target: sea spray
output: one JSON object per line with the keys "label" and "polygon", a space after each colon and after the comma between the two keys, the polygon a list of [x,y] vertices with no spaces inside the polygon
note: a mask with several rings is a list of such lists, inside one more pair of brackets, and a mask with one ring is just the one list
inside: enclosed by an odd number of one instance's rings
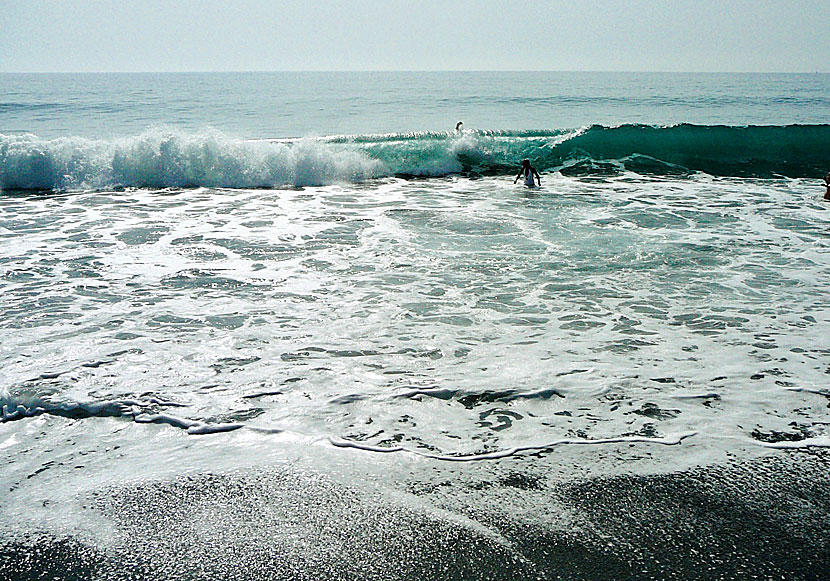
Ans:
{"label": "sea spray", "polygon": [[211,187],[258,188],[291,185],[298,186],[321,185],[339,182],[357,182],[385,174],[383,164],[360,151],[311,139],[295,140],[289,143],[255,142],[233,139],[213,129],[191,134],[170,128],[153,128],[137,136],[105,141],[76,137],[42,140],[33,135],[0,136],[0,189],[51,190],[103,189],[117,187],[147,187],[154,188],[207,186]]}

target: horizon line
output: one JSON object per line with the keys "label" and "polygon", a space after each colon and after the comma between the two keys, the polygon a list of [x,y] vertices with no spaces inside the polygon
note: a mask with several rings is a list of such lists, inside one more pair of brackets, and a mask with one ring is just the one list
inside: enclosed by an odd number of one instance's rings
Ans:
{"label": "horizon line", "polygon": [[280,69],[221,70],[193,69],[191,70],[59,70],[41,71],[19,70],[0,70],[0,74],[187,74],[241,74],[264,73],[422,73],[579,73],[602,74],[733,74],[754,75],[763,74],[786,75],[799,75],[830,74],[830,71],[755,71],[721,70],[716,71],[698,70],[596,70],[587,69],[583,70],[571,69]]}

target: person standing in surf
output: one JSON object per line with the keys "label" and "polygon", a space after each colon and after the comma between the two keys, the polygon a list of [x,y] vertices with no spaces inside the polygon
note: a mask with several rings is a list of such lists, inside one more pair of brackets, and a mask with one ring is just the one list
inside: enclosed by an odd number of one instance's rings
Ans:
{"label": "person standing in surf", "polygon": [[824,197],[824,199],[830,201],[830,172],[828,172],[828,173],[824,178],[825,185],[826,191]]}
{"label": "person standing in surf", "polygon": [[523,159],[521,170],[514,180],[514,185],[522,177],[524,176],[525,186],[530,187],[536,187],[536,179],[538,182],[538,186],[541,186],[541,180],[540,176],[536,170],[530,163],[529,159]]}

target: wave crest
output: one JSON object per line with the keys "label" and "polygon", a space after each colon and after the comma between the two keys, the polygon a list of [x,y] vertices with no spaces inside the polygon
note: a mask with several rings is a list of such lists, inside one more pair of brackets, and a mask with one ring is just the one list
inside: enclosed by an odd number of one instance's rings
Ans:
{"label": "wave crest", "polygon": [[253,142],[230,138],[215,129],[190,135],[174,129],[155,128],[134,137],[106,141],[72,137],[42,140],[33,135],[0,136],[0,189],[48,190],[97,189],[112,187],[218,187],[251,188],[291,185],[300,186],[360,181],[384,175],[383,164],[358,151],[309,139],[298,140],[290,143]]}
{"label": "wave crest", "polygon": [[172,128],[156,127],[136,136],[110,140],[93,140],[77,137],[43,140],[33,135],[0,135],[0,189],[49,190],[100,189],[118,187],[209,187],[252,188],[322,185],[341,182],[355,182],[392,175],[431,177],[460,173],[472,175],[507,175],[517,170],[520,159],[529,158],[540,171],[558,170],[570,175],[601,175],[623,171],[663,175],[702,172],[719,176],[754,177],[822,177],[830,161],[830,125],[749,126],[745,127],[682,125],[663,127],[642,125],[594,126],[568,131],[500,131],[430,132],[251,141],[231,138],[214,129],[190,134]]}

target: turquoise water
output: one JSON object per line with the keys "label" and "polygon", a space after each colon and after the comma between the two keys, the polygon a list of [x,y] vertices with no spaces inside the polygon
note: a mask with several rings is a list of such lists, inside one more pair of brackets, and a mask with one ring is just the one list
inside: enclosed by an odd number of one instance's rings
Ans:
{"label": "turquoise water", "polygon": [[[8,494],[0,510],[9,540],[36,532],[80,539],[105,552],[129,545],[124,529],[87,499],[113,487],[285,465],[320,476],[304,498],[318,499],[320,481],[337,480],[361,498],[378,494],[509,547],[478,514],[495,506],[532,527],[562,527],[560,509],[543,511],[482,482],[519,482],[513,489],[549,490],[537,483],[656,474],[819,449],[829,446],[827,373],[830,368],[830,222],[820,180],[830,159],[830,75],[706,75],[349,73],[343,74],[159,75],[5,75],[0,90],[0,363],[0,447],[7,455],[0,482]],[[525,156],[541,171],[542,188],[528,189],[512,183]],[[610,552],[625,560],[633,549],[620,541]],[[346,509],[332,517],[344,527],[355,527]],[[204,523],[223,523],[207,508]],[[170,559],[162,542],[151,554]],[[607,548],[605,532],[590,540]],[[441,498],[411,491],[443,490]],[[195,577],[193,561],[179,562]]]}

